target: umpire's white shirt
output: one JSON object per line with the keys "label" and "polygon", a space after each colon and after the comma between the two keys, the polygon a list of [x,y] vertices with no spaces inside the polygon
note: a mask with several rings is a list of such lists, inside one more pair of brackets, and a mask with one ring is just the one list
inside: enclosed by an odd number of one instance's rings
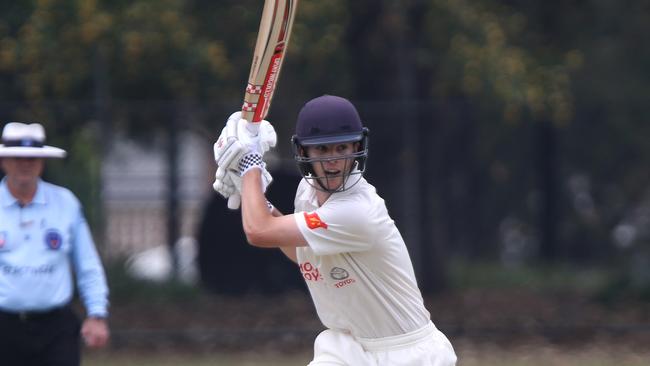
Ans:
{"label": "umpire's white shirt", "polygon": [[337,329],[361,338],[378,338],[398,335],[417,330],[429,323],[430,315],[424,306],[422,297],[416,282],[412,265],[406,246],[393,221],[388,214],[384,201],[376,193],[376,189],[363,178],[349,190],[332,194],[322,206],[318,207],[314,188],[303,179],[298,188],[295,201],[295,219],[309,246],[297,248],[297,257],[302,275],[306,281],[320,319],[325,326],[331,329]]}

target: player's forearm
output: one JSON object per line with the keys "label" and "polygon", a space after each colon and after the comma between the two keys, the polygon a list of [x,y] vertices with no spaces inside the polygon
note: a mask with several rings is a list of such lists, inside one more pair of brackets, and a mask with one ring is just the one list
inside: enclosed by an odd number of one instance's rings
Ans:
{"label": "player's forearm", "polygon": [[269,226],[272,215],[269,211],[266,198],[263,193],[261,185],[261,171],[258,169],[251,169],[246,173],[242,179],[242,205],[241,209],[243,228],[249,243],[253,245],[258,245],[264,241],[263,230]]}
{"label": "player's forearm", "polygon": [[243,226],[248,242],[253,246],[270,248],[283,247],[292,247],[305,246],[307,244],[295,221],[294,215],[275,215],[270,212],[261,185],[261,174],[259,169],[251,169],[244,176],[242,180],[242,210],[241,208]]}
{"label": "player's forearm", "polygon": [[279,247],[279,248],[288,259],[297,264],[298,264],[297,256],[296,251],[296,247]]}
{"label": "player's forearm", "polygon": [[[297,264],[299,262],[297,261],[296,248],[293,246],[280,246],[279,248],[284,254],[287,257],[293,262]],[[278,218],[276,217],[281,217],[285,215],[275,207],[271,210],[271,212],[272,216]]]}

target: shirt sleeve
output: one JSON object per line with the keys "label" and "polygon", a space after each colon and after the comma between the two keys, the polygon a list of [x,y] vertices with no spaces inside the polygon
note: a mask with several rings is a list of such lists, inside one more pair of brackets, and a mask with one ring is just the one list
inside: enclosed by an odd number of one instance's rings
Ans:
{"label": "shirt sleeve", "polygon": [[294,217],[299,228],[310,248],[318,255],[328,255],[349,252],[358,252],[365,251],[371,248],[373,241],[372,228],[368,204],[354,200],[341,199],[332,201],[311,212],[303,211],[295,213]]}
{"label": "shirt sleeve", "polygon": [[79,205],[75,226],[73,229],[73,264],[77,280],[77,284],[81,299],[85,306],[86,310],[87,316],[93,316],[106,317],[108,314],[108,287],[103,267],[95,246],[91,233],[80,206]]}

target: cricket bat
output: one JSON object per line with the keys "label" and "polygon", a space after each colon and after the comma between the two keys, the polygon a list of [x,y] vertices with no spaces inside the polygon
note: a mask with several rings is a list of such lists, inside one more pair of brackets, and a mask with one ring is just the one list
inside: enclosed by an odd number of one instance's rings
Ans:
{"label": "cricket bat", "polygon": [[[249,75],[242,108],[242,118],[249,122],[248,127],[251,132],[255,134],[259,131],[259,124],[267,116],[286,52],[296,11],[298,0],[265,0]],[[232,195],[228,201],[228,208],[237,209],[240,204],[240,195]]]}

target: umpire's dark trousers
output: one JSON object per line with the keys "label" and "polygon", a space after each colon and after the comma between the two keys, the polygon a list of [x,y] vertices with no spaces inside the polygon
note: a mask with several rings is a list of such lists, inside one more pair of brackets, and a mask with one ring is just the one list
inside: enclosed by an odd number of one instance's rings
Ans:
{"label": "umpire's dark trousers", "polygon": [[47,312],[29,312],[15,313],[0,310],[0,364],[4,366],[80,366],[80,320],[70,307],[63,307]]}

